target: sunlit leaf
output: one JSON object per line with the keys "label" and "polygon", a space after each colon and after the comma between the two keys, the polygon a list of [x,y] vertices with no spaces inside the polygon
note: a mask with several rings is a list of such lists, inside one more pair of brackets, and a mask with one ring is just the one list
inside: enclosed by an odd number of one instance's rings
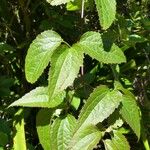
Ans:
{"label": "sunlit leaf", "polygon": [[25,70],[26,78],[28,82],[33,83],[37,81],[37,80],[40,76],[44,70],[47,66],[51,59],[51,55],[52,55],[54,51],[61,43],[63,41],[59,35],[55,32],[51,30],[47,30],[38,35],[34,41],[31,44],[28,50],[25,62]]}
{"label": "sunlit leaf", "polygon": [[51,141],[52,150],[67,150],[68,148],[68,146],[73,135],[75,127],[76,127],[76,119],[71,115],[67,115],[67,117],[63,118],[57,118],[54,122],[51,127],[51,133],[50,135],[52,140]]}
{"label": "sunlit leaf", "polygon": [[102,135],[98,128],[95,126],[92,125],[88,126],[76,134],[75,135],[72,140],[70,144],[70,145],[69,149],[72,150],[93,150],[93,148],[97,145],[100,140]]}
{"label": "sunlit leaf", "polygon": [[51,144],[50,140],[51,142],[50,135],[50,120],[53,113],[54,112],[50,109],[41,109],[38,113],[36,117],[36,126],[39,139],[40,143],[45,150],[52,150],[51,147],[50,142]]}
{"label": "sunlit leaf", "polygon": [[15,132],[13,139],[13,149],[16,150],[25,150],[27,149],[26,146],[25,134],[24,125],[24,116],[22,108],[21,110],[20,108],[16,114],[15,113],[15,118],[13,119],[15,119],[13,124],[14,128],[14,134]]}
{"label": "sunlit leaf", "polygon": [[80,114],[78,124],[78,128],[81,129],[86,126],[90,124],[95,125],[100,122],[101,122],[105,119],[111,114],[113,113],[115,109],[119,106],[120,102],[122,99],[122,95],[119,91],[115,90],[111,91],[106,87],[105,86],[101,86],[97,88],[96,88],[92,94],[91,94],[86,103],[83,107]]}
{"label": "sunlit leaf", "polygon": [[95,32],[89,31],[91,32],[86,32],[86,33],[82,35],[80,40],[77,44],[83,51],[91,57],[99,61],[107,64],[110,63],[112,64],[117,63],[119,64],[120,63],[126,62],[126,60],[125,56],[120,48],[116,45],[114,43],[108,47],[105,46],[100,33],[96,32]]}
{"label": "sunlit leaf", "polygon": [[110,27],[114,20],[115,20],[116,10],[116,0],[95,0],[96,6],[98,12],[100,23],[103,29],[105,29],[105,30]]}
{"label": "sunlit leaf", "polygon": [[74,47],[69,48],[65,47],[60,47],[60,48],[52,57],[51,66],[49,76],[49,89],[48,87],[50,99],[54,96],[55,96],[61,92],[69,86],[71,86],[72,85],[74,80],[77,76],[79,72],[80,66],[82,66],[83,62],[83,53]]}
{"label": "sunlit leaf", "polygon": [[130,147],[128,142],[124,136],[123,134],[122,136],[122,134],[118,132],[114,132],[114,135],[111,140],[108,139],[104,141],[105,147],[106,150],[130,150]]}
{"label": "sunlit leaf", "polygon": [[65,92],[64,91],[60,93],[49,102],[48,89],[47,87],[37,87],[37,88],[24,95],[23,97],[16,101],[12,103],[9,107],[16,106],[32,107],[46,107],[50,108],[55,107],[62,103],[63,100],[65,96]]}

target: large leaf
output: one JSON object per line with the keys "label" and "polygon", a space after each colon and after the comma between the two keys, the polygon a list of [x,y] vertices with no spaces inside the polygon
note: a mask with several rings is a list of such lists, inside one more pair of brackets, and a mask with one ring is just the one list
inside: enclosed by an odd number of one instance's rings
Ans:
{"label": "large leaf", "polygon": [[139,107],[137,105],[135,98],[132,97],[127,95],[124,95],[123,98],[122,102],[122,106],[120,112],[125,121],[128,123],[133,130],[139,139],[140,137],[140,112]]}
{"label": "large leaf", "polygon": [[54,122],[51,127],[51,140],[52,138],[51,142],[52,150],[67,150],[68,148],[68,146],[73,135],[76,124],[76,120],[73,116],[69,115],[66,116],[68,117],[62,118],[57,118]]}
{"label": "large leaf", "polygon": [[13,149],[16,150],[25,150],[27,149],[26,146],[25,134],[24,125],[24,120],[23,116],[24,118],[23,110],[21,109],[19,109],[17,113],[16,112],[14,119],[15,119],[14,121],[14,125],[13,123],[14,127],[14,131],[13,144]]}
{"label": "large leaf", "polygon": [[97,88],[96,88],[92,94],[90,96],[83,108],[79,117],[78,126],[78,128],[82,129],[84,127],[90,124],[95,125],[100,122],[101,122],[105,119],[111,114],[113,113],[115,109],[119,106],[120,102],[122,99],[122,94],[118,91],[116,90],[110,91],[107,87],[103,86],[101,88],[101,86]]}
{"label": "large leaf", "polygon": [[115,19],[116,11],[116,0],[95,0],[96,6],[98,12],[100,23],[103,29],[105,29],[109,28]]}
{"label": "large leaf", "polygon": [[82,35],[80,40],[77,44],[84,52],[93,58],[98,60],[99,61],[107,64],[109,63],[113,64],[116,63],[120,64],[118,63],[126,62],[126,59],[122,51],[118,46],[113,43],[112,45],[108,46],[104,43],[100,34],[101,33],[95,32],[89,31],[91,32],[86,32],[86,33]]}
{"label": "large leaf", "polygon": [[29,48],[28,51],[25,62],[25,68],[26,78],[28,82],[32,83],[36,82],[38,78],[39,78],[43,71],[46,67],[50,61],[52,55],[54,50],[61,44],[62,40],[60,36],[55,32],[50,30],[46,30],[48,31],[45,31],[36,37],[36,38],[32,43]]}
{"label": "large leaf", "polygon": [[59,5],[67,3],[71,1],[74,1],[72,0],[48,0],[46,1],[52,5]]}
{"label": "large leaf", "polygon": [[48,107],[50,108],[58,106],[63,100],[65,96],[65,92],[62,92],[51,100],[51,102],[49,102],[48,89],[47,87],[37,87],[37,88],[24,95],[23,97],[16,101],[12,103],[9,107],[13,106],[17,106],[32,107]]}
{"label": "large leaf", "polygon": [[57,95],[69,86],[73,84],[74,79],[76,78],[80,68],[81,65],[82,67],[83,61],[83,53],[74,47],[69,48],[65,47],[61,47],[56,54],[55,52],[54,55],[52,57],[51,66],[49,76],[49,92],[50,100],[53,96]]}
{"label": "large leaf", "polygon": [[74,136],[70,144],[69,150],[93,150],[94,147],[98,144],[100,140],[102,135],[98,128],[95,126],[91,125],[89,126],[88,126],[82,130],[80,131],[82,132],[77,132],[79,133],[75,135],[77,136]]}
{"label": "large leaf", "polygon": [[114,138],[113,136],[111,140],[108,139],[104,141],[105,147],[106,150],[130,150],[130,146],[129,146],[128,142],[124,136],[123,134],[122,136],[122,134],[118,132],[114,132]]}
{"label": "large leaf", "polygon": [[40,143],[44,149],[45,150],[51,150],[50,140],[51,142],[50,135],[50,120],[53,113],[54,112],[50,109],[41,109],[38,113],[36,117],[36,123],[37,131]]}

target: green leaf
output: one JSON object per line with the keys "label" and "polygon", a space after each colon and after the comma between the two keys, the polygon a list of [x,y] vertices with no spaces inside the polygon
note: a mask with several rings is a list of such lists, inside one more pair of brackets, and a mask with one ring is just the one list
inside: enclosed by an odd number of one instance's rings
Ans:
{"label": "green leaf", "polygon": [[12,103],[9,107],[16,106],[32,107],[45,107],[52,108],[57,106],[62,103],[65,96],[65,92],[62,92],[51,100],[51,102],[49,102],[48,89],[47,87],[37,87],[37,88],[24,95],[23,97],[16,101]]}
{"label": "green leaf", "polygon": [[123,97],[121,111],[120,109],[120,113],[125,121],[126,121],[135,133],[136,134],[139,139],[140,137],[140,119],[141,119],[140,115],[140,111],[138,106],[137,105],[135,98],[132,97],[128,95],[124,95]]}
{"label": "green leaf", "polygon": [[80,98],[74,96],[72,99],[71,104],[71,105],[76,111],[78,109],[81,101]]}
{"label": "green leaf", "polygon": [[49,91],[49,95],[50,99],[57,95],[69,86],[71,86],[72,85],[75,78],[76,78],[80,68],[81,65],[82,67],[83,61],[83,53],[74,47],[69,48],[65,47],[60,47],[60,48],[52,57],[51,66],[49,76],[49,85],[48,89]]}
{"label": "green leaf", "polygon": [[37,81],[37,80],[40,76],[44,70],[47,66],[51,59],[51,55],[52,55],[55,49],[57,49],[63,40],[61,38],[56,32],[49,30],[47,30],[38,35],[34,41],[33,41],[28,50],[28,51],[25,62],[25,70],[26,78],[28,82],[33,83]]}
{"label": "green leaf", "polygon": [[103,86],[99,86],[101,87],[97,87],[94,91],[90,96],[86,103],[82,109],[81,113],[79,117],[78,126],[79,129],[81,129],[86,126],[92,124],[92,125],[96,125],[97,123],[101,122],[105,119],[111,114],[114,112],[114,111],[119,105],[122,98],[122,94],[118,91],[116,90],[110,91],[107,87]]}
{"label": "green leaf", "polygon": [[88,126],[76,134],[76,137],[75,135],[70,143],[70,145],[69,149],[72,150],[93,150],[93,149],[99,142],[102,136],[101,132],[99,130],[96,126],[95,126],[92,125]]}
{"label": "green leaf", "polygon": [[67,117],[63,118],[57,118],[54,122],[51,127],[51,139],[54,139],[52,140],[51,140],[52,150],[67,150],[68,148],[68,146],[73,135],[75,127],[76,127],[76,119],[71,115],[67,115]]}
{"label": "green leaf", "polygon": [[86,32],[86,33],[82,35],[80,40],[77,44],[84,52],[93,58],[99,61],[107,64],[110,63],[112,64],[117,63],[119,64],[120,63],[126,62],[126,60],[125,56],[122,51],[117,45],[113,44],[108,47],[104,46],[106,45],[103,41],[100,33],[91,31],[90,32]]}
{"label": "green leaf", "polygon": [[72,0],[48,0],[46,1],[52,5],[59,5],[67,3],[71,1],[74,1]]}
{"label": "green leaf", "polygon": [[24,114],[22,109],[19,109],[17,113],[15,115],[15,119],[13,125],[15,130],[14,131],[13,145],[13,149],[16,150],[25,150],[27,149],[26,146],[25,134],[24,125]]}
{"label": "green leaf", "polygon": [[5,146],[7,144],[8,140],[8,135],[5,133],[0,131],[0,146]]}
{"label": "green leaf", "polygon": [[45,150],[51,150],[51,147],[50,142],[51,144],[50,140],[51,142],[50,135],[50,122],[53,112],[51,109],[41,109],[38,113],[36,117],[36,126],[39,139],[40,143],[44,149]]}
{"label": "green leaf", "polygon": [[100,23],[103,29],[105,30],[109,28],[115,19],[116,11],[116,0],[95,0],[96,6],[98,12]]}
{"label": "green leaf", "polygon": [[122,136],[122,134],[118,132],[114,132],[114,138],[113,136],[111,140],[106,140],[104,141],[105,147],[106,150],[130,150],[130,146],[129,146],[128,142],[124,136],[123,134]]}

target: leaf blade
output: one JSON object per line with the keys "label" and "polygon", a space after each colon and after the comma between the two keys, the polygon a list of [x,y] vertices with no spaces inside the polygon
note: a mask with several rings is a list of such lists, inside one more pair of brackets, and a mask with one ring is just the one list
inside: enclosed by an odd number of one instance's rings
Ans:
{"label": "leaf blade", "polygon": [[16,121],[15,119],[13,126],[14,124],[15,132],[16,133],[13,139],[13,146],[14,150],[21,150],[19,149],[25,150],[27,149],[26,146],[25,134],[24,125],[23,110],[21,109],[20,108],[16,114],[15,113]]}
{"label": "leaf blade", "polygon": [[85,128],[80,132],[77,133],[75,137],[74,136],[71,142],[70,141],[70,145],[69,149],[72,150],[88,150],[86,149],[90,150],[94,150],[93,149],[97,144],[100,140],[102,136],[101,132],[99,130],[96,126],[91,125],[89,126],[88,126]]}
{"label": "leaf blade", "polygon": [[16,106],[32,107],[45,107],[52,108],[57,106],[63,102],[63,98],[65,97],[65,92],[59,93],[61,94],[56,96],[58,97],[54,97],[51,101],[52,102],[49,102],[48,89],[48,87],[38,87],[26,94],[21,98],[12,103],[9,107]]}
{"label": "leaf blade", "polygon": [[50,120],[52,116],[53,112],[51,109],[41,109],[38,113],[36,117],[36,126],[39,139],[40,143],[44,149],[52,150],[51,149],[51,147],[50,142],[51,144],[50,140],[51,142],[50,135]]}
{"label": "leaf blade", "polygon": [[108,29],[111,25],[115,19],[116,11],[116,0],[95,0],[96,6],[97,9],[100,22],[100,23],[104,30]]}
{"label": "leaf blade", "polygon": [[130,150],[130,147],[128,142],[125,137],[125,136],[118,132],[114,132],[114,138],[113,136],[111,140],[106,140],[104,141],[105,149],[108,150],[119,150],[117,149],[122,150]]}
{"label": "leaf blade", "polygon": [[[139,107],[137,106],[135,98],[132,97],[127,95],[124,95],[123,97],[121,111],[120,109],[120,113],[125,121],[127,122],[137,136],[139,140],[140,136],[140,129],[141,131],[140,122],[140,114]],[[134,120],[133,118],[134,115]]]}
{"label": "leaf blade", "polygon": [[79,51],[74,47],[69,48],[65,47],[61,47],[59,53],[55,54],[52,56],[52,60],[51,67],[49,75],[49,95],[50,99],[54,96],[58,94],[68,87],[68,86],[72,85],[75,78],[76,78],[80,68],[81,65],[82,67],[83,61],[83,53]]}
{"label": "leaf blade", "polygon": [[72,1],[74,0],[47,0],[47,2],[54,6],[55,6],[67,3]]}
{"label": "leaf blade", "polygon": [[74,130],[76,125],[76,119],[71,115],[67,115],[67,117],[63,118],[57,118],[54,122],[51,127],[51,137],[53,140],[51,141],[51,145],[53,150],[66,150],[68,147],[68,145],[73,135]]}
{"label": "leaf blade", "polygon": [[93,93],[92,93],[81,111],[78,122],[78,127],[80,130],[84,127],[90,124],[95,125],[100,122],[101,122],[105,119],[111,114],[114,112],[114,111],[119,105],[122,98],[122,94],[118,91],[114,90],[110,92],[108,88],[104,86],[103,86],[95,89]]}
{"label": "leaf blade", "polygon": [[112,64],[116,64],[116,63],[120,64],[121,63],[126,62],[126,60],[125,56],[122,51],[118,46],[113,43],[111,46],[112,47],[106,48],[104,46],[104,42],[102,41],[102,37],[100,33],[91,31],[84,33],[81,37],[79,42],[77,44],[84,52],[93,58],[103,63],[109,64],[108,63]]}
{"label": "leaf blade", "polygon": [[25,72],[26,78],[28,82],[32,83],[36,82],[38,78],[39,78],[43,71],[46,67],[50,61],[52,55],[54,50],[60,45],[63,40],[61,38],[57,33],[51,30],[47,30],[38,35],[34,41],[31,44],[28,50],[27,55],[25,61]]}

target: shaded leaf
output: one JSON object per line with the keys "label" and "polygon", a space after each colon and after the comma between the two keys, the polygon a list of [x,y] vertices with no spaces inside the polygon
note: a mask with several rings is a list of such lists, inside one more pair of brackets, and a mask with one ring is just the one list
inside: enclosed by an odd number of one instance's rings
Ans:
{"label": "shaded leaf", "polygon": [[76,124],[76,119],[71,115],[67,115],[67,117],[63,118],[57,118],[54,122],[51,127],[51,139],[54,139],[52,140],[51,140],[52,150],[66,150],[68,149],[68,145],[73,135]]}
{"label": "shaded leaf", "polygon": [[120,63],[126,62],[126,60],[125,56],[120,48],[116,45],[114,43],[108,47],[105,46],[103,41],[102,40],[101,35],[97,32],[89,31],[91,32],[86,32],[86,33],[82,35],[80,40],[77,44],[80,48],[81,49],[87,54],[91,57],[99,61],[107,64],[110,63],[112,64],[117,63],[119,64]]}
{"label": "shaded leaf", "polygon": [[69,48],[65,47],[60,47],[59,51],[56,52],[58,53],[54,53],[54,55],[52,57],[51,66],[49,76],[49,85],[48,89],[49,91],[49,95],[50,99],[57,95],[69,86],[73,84],[75,78],[76,78],[80,68],[81,65],[82,67],[83,61],[83,53],[74,47]]}
{"label": "shaded leaf", "polygon": [[16,101],[12,103],[9,107],[16,106],[32,107],[48,107],[50,108],[55,107],[62,103],[65,96],[65,92],[62,92],[51,100],[51,102],[49,102],[48,89],[47,87],[37,87],[37,88],[24,95],[23,97]]}
{"label": "shaded leaf", "polygon": [[50,109],[41,109],[38,113],[36,117],[36,126],[39,139],[40,143],[45,150],[51,150],[51,147],[50,142],[51,144],[50,140],[51,142],[50,135],[50,120],[53,113],[54,112]]}
{"label": "shaded leaf", "polygon": [[100,22],[101,25],[104,30],[105,28],[105,30],[109,28],[115,19],[116,11],[116,0],[95,0],[96,6],[97,9]]}
{"label": "shaded leaf", "polygon": [[0,131],[0,146],[5,146],[7,144],[8,140],[8,135],[5,133]]}
{"label": "shaded leaf", "polygon": [[40,76],[44,70],[47,66],[51,59],[51,56],[56,48],[59,47],[59,46],[63,40],[61,38],[56,32],[49,30],[47,30],[38,35],[34,41],[33,41],[28,50],[25,62],[25,70],[26,78],[28,82],[33,83],[37,81],[37,80]]}

